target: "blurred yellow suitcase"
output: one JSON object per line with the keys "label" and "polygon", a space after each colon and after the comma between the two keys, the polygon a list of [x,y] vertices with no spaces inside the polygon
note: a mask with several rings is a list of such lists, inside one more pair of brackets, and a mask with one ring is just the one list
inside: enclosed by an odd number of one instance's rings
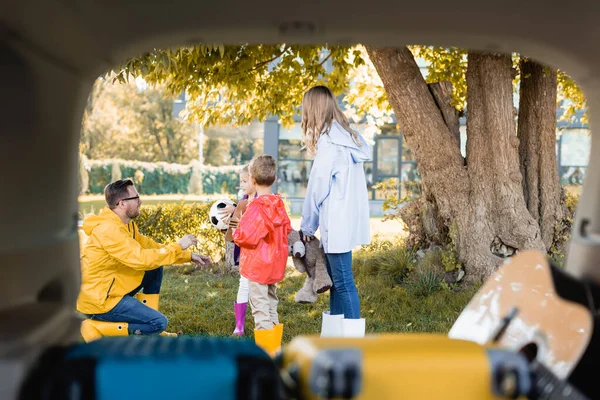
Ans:
{"label": "blurred yellow suitcase", "polygon": [[343,338],[297,337],[285,347],[278,360],[287,398],[302,399],[333,399],[337,398],[356,399],[470,399],[475,400],[507,398],[557,399],[586,399],[577,390],[566,382],[557,378],[543,365],[511,350],[481,346],[476,343],[448,338],[444,335],[426,334],[387,334],[355,339]]}
{"label": "blurred yellow suitcase", "polygon": [[357,339],[306,337],[298,337],[285,347],[280,361],[285,385],[292,392],[296,392],[294,397],[305,399],[335,398],[386,399],[494,399],[491,383],[490,361],[486,349],[474,343],[449,339],[441,335],[394,335],[390,334]]}

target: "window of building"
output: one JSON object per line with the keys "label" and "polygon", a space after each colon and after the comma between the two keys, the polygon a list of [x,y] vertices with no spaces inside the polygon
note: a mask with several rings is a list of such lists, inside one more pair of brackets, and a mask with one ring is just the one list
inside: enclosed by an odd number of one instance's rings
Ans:
{"label": "window of building", "polygon": [[277,191],[285,197],[296,198],[301,198],[305,196],[312,162],[307,155],[305,150],[302,150],[302,142],[301,144],[302,132],[300,122],[296,122],[289,130],[280,125],[279,129],[278,158],[278,183]]}
{"label": "window of building", "polygon": [[557,149],[559,162],[559,175],[561,184],[568,185],[582,185],[589,158],[591,145],[591,136],[588,129],[575,128],[566,128],[560,130],[560,134],[557,145]]}

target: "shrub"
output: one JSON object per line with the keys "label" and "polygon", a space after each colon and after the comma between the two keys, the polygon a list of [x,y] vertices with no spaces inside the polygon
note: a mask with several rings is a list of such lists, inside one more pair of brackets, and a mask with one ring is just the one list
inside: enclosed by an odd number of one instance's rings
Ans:
{"label": "shrub", "polygon": [[104,188],[107,184],[111,182],[112,170],[112,165],[103,163],[95,163],[92,161],[88,160],[87,164],[87,168],[89,172],[89,192],[92,194],[103,194]]}
{"label": "shrub", "polygon": [[551,261],[555,264],[562,267],[563,266],[565,257],[567,244],[571,236],[572,226],[574,221],[576,209],[579,201],[579,195],[564,189],[561,199],[561,203],[563,204],[563,218],[555,227],[553,243],[548,252]]}
{"label": "shrub", "polygon": [[462,264],[458,261],[455,249],[452,243],[450,243],[440,250],[440,257],[442,266],[444,271],[449,272],[462,268]]}
{"label": "shrub", "polygon": [[424,253],[424,257],[417,262],[412,272],[406,278],[406,289],[414,295],[423,297],[430,296],[441,288],[444,281],[445,272],[444,261],[447,251],[440,249],[432,249]]}
{"label": "shrub", "polygon": [[224,259],[225,245],[224,234],[213,227],[209,220],[209,212],[212,202],[200,202],[191,204],[165,204],[149,206],[141,206],[140,215],[136,220],[142,233],[161,243],[167,244],[178,240],[185,235],[190,233],[198,236],[198,244],[192,250],[209,256],[216,262]]}
{"label": "shrub", "polygon": [[387,283],[398,284],[402,283],[407,275],[413,268],[415,260],[415,255],[413,251],[405,247],[396,247],[380,254],[380,257],[379,257],[373,261],[379,263],[379,271],[378,276]]}
{"label": "shrub", "polygon": [[357,277],[378,277],[388,284],[392,285],[396,285],[401,283],[412,268],[415,261],[415,255],[412,250],[404,246],[401,241],[385,240],[380,240],[377,236],[368,246],[364,246],[353,254],[353,266],[354,272]]}
{"label": "shrub", "polygon": [[169,194],[176,193],[187,194],[188,183],[191,175],[191,169],[174,164],[160,163],[149,163],[125,162],[121,165],[122,177],[139,181],[137,189],[142,194]]}
{"label": "shrub", "polygon": [[214,171],[205,170],[203,173],[202,187],[205,194],[223,193],[235,193],[238,185],[238,178],[239,174],[238,171]]}
{"label": "shrub", "polygon": [[[440,264],[427,262],[427,256],[417,264],[414,270],[407,278],[406,285],[408,290],[416,296],[430,296],[443,287],[441,285],[444,280],[444,272],[440,265]],[[432,253],[439,253],[437,252],[429,252]]]}
{"label": "shrub", "polygon": [[133,179],[139,192],[146,195],[159,194],[189,194],[191,189],[195,194],[236,193],[239,177],[239,171],[243,166],[231,166],[217,167],[205,166],[199,167],[194,163],[188,165],[172,164],[162,162],[152,163],[135,161],[113,160],[91,160],[83,159],[89,180],[89,193],[94,194],[102,194],[105,185],[119,177]]}

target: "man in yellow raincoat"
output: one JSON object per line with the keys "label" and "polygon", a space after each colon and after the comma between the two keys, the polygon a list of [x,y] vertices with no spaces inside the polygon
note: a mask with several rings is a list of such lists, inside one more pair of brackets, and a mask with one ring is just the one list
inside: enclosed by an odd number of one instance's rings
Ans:
{"label": "man in yellow raincoat", "polygon": [[107,206],[102,209],[99,215],[93,215],[84,219],[83,228],[87,238],[82,247],[81,265],[82,269],[82,281],[76,309],[90,318],[82,323],[81,333],[86,341],[105,336],[126,335],[130,334],[141,335],[159,334],[164,331],[167,325],[167,318],[158,311],[158,300],[163,274],[163,265],[177,264],[191,262],[202,265],[211,263],[211,258],[186,250],[197,243],[196,237],[190,234],[185,236],[177,243],[162,245],[141,234],[134,220],[139,214],[141,201],[131,179],[114,181],[105,187],[105,197]]}

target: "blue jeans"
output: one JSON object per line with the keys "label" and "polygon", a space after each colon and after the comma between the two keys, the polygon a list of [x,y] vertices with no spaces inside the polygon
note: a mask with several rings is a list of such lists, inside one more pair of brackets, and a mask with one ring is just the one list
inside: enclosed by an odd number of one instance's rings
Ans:
{"label": "blue jeans", "polygon": [[148,335],[160,333],[166,329],[168,321],[166,317],[161,313],[143,304],[134,297],[142,288],[144,294],[159,294],[162,282],[163,274],[163,267],[154,270],[146,271],[144,277],[140,286],[123,297],[116,306],[107,313],[87,315],[90,319],[111,322],[124,322],[128,323],[128,333],[131,335]]}
{"label": "blue jeans", "polygon": [[356,319],[360,318],[360,303],[357,290],[354,281],[352,266],[352,252],[334,254],[334,253],[326,254],[327,270],[332,281],[333,285],[330,291],[330,315],[343,314],[346,319]]}

